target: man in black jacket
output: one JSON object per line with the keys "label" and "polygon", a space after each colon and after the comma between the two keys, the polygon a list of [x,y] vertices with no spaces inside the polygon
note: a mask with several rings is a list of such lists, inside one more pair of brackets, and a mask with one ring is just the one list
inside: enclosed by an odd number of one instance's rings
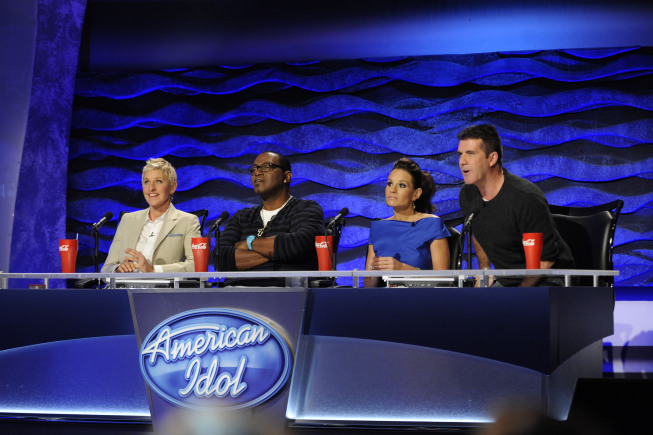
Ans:
{"label": "man in black jacket", "polygon": [[[315,245],[315,236],[324,234],[324,215],[321,206],[314,201],[298,199],[290,195],[290,184],[292,177],[290,162],[285,156],[272,152],[262,152],[255,160],[249,170],[254,191],[262,198],[262,205],[240,210],[231,217],[221,235],[219,245],[214,252],[214,264],[217,271],[273,271],[318,270],[318,263]],[[284,285],[284,279],[269,279],[255,282],[249,280],[226,280],[225,285]]]}

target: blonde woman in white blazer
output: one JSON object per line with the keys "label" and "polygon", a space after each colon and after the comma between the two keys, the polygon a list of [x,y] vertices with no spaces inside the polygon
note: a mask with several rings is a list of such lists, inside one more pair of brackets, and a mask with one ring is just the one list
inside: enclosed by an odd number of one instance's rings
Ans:
{"label": "blonde woman in white blazer", "polygon": [[194,272],[194,263],[191,246],[191,237],[201,237],[198,216],[178,210],[171,204],[172,196],[177,187],[176,171],[169,162],[161,158],[148,159],[143,169],[142,182],[143,194],[150,207],[146,209],[124,214],[121,219],[112,242],[106,261],[101,271],[105,273],[112,272],[124,273],[131,272]]}

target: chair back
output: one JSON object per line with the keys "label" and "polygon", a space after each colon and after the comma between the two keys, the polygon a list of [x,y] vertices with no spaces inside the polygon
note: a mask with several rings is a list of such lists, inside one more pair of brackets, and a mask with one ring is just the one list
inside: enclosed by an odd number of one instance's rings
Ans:
{"label": "chair back", "polygon": [[450,234],[448,240],[450,259],[449,269],[454,270],[462,270],[462,233],[454,227],[462,224],[465,218],[457,218],[455,219],[451,219],[444,222]]}
{"label": "chair back", "polygon": [[[590,207],[575,207],[551,205],[549,206],[554,222],[559,233],[571,250],[577,269],[613,270],[613,263],[612,259],[614,235],[619,214],[624,202],[620,199],[609,203]],[[614,281],[613,277],[599,277],[599,286],[614,286]],[[592,285],[591,277],[584,277],[578,280],[582,285]]]}
{"label": "chair back", "polygon": [[450,234],[448,238],[449,251],[450,257],[450,262],[449,269],[454,270],[460,270],[462,267],[462,253],[460,239],[461,241],[461,233],[456,228],[452,227],[447,227]]}
{"label": "chair back", "polygon": [[204,231],[204,229],[205,223],[209,213],[207,209],[202,209],[190,212],[190,213],[195,215],[198,216],[199,221],[200,225],[200,235],[202,235]]}

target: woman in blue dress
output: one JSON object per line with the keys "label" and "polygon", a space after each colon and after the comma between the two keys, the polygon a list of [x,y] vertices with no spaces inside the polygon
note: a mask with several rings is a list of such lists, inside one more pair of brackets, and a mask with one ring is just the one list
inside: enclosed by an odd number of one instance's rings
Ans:
{"label": "woman in blue dress", "polygon": [[[387,181],[385,192],[386,203],[393,208],[393,216],[386,219],[371,222],[366,263],[366,270],[410,270],[427,269],[444,270],[449,268],[449,251],[447,238],[450,234],[441,218],[433,214],[434,208],[431,200],[435,192],[435,183],[431,175],[424,171],[411,159],[403,158],[396,161]],[[366,287],[374,287],[380,285],[380,277],[365,277],[364,282]]]}

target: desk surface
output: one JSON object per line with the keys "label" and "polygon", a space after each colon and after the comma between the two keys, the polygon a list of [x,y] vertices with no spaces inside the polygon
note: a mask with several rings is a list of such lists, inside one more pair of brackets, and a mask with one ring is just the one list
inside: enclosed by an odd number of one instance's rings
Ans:
{"label": "desk surface", "polygon": [[[244,272],[197,272],[167,273],[151,273],[147,274],[139,273],[74,273],[70,274],[58,273],[0,273],[0,289],[10,288],[9,280],[43,280],[47,289],[50,280],[79,280],[98,279],[105,280],[108,284],[108,288],[116,288],[116,280],[130,279],[139,280],[144,278],[161,279],[169,279],[173,281],[175,289],[179,287],[179,282],[188,279],[199,279],[203,281],[221,281],[228,278],[252,278],[256,279],[275,278],[285,278],[287,287],[306,286],[308,278],[328,278],[339,277],[352,278],[353,286],[357,288],[361,277],[376,277],[415,278],[442,277],[457,278],[459,287],[463,287],[464,280],[468,277],[509,276],[523,276],[564,277],[566,286],[570,286],[572,277],[579,276],[589,276],[593,278],[595,286],[598,285],[598,276],[618,276],[620,272],[613,270],[546,269],[542,270],[524,269],[512,269],[506,270],[486,269],[484,270],[421,270],[401,271],[401,273],[391,273],[387,271],[352,270],[348,271],[290,271]],[[481,283],[487,282],[481,278]]]}

